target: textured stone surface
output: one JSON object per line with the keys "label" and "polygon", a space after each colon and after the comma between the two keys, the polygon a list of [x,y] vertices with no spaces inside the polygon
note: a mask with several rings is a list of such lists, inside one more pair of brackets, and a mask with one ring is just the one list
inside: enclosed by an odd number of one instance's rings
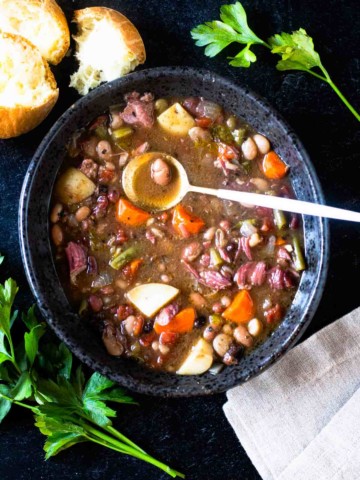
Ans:
{"label": "textured stone surface", "polygon": [[[217,18],[220,1],[187,0],[167,2],[161,0],[97,2],[64,0],[60,2],[70,19],[72,9],[98,4],[114,5],[136,23],[144,38],[148,55],[147,67],[176,64],[207,68],[249,87],[265,97],[274,105],[296,131],[309,153],[319,177],[328,203],[360,211],[359,181],[360,165],[359,158],[360,136],[359,125],[328,87],[308,75],[299,73],[281,74],[274,69],[275,61],[267,52],[256,49],[259,61],[248,70],[227,67],[225,55],[236,52],[236,47],[211,60],[204,57],[202,50],[195,48],[188,34],[190,28],[205,20]],[[221,409],[225,395],[203,398],[162,400],[139,396],[141,407],[125,407],[116,423],[123,431],[153,454],[187,474],[188,479],[214,480],[259,479],[257,474],[224,417]],[[271,2],[243,1],[249,12],[250,23],[258,33],[264,35],[304,27],[313,38],[323,61],[336,82],[352,102],[360,107],[360,53],[358,1],[354,0],[310,1],[275,0]],[[79,445],[45,463],[42,450],[43,437],[32,427],[32,420],[27,412],[16,409],[1,426],[0,461],[0,479],[26,479],[137,479],[158,480],[170,477],[135,460],[126,458],[96,446]],[[17,209],[22,180],[32,155],[46,132],[61,113],[77,99],[76,93],[67,88],[69,74],[73,69],[72,59],[65,59],[54,71],[61,89],[60,100],[48,119],[36,130],[18,139],[0,142],[0,249],[7,257],[0,274],[2,279],[10,275],[18,279],[23,293],[17,304],[28,305],[31,299],[22,270],[17,238]],[[359,290],[358,286],[360,226],[333,221],[331,225],[331,256],[328,280],[322,300],[307,335],[312,333],[359,305]]]}

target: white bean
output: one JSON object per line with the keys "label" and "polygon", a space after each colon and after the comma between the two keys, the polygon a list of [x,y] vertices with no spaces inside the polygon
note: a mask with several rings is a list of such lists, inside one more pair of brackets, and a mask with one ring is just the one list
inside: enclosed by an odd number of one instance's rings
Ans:
{"label": "white bean", "polygon": [[253,185],[255,185],[257,189],[264,192],[269,190],[269,182],[263,178],[255,177],[256,178],[251,178],[250,181]]}
{"label": "white bean", "polygon": [[264,136],[260,134],[257,134],[253,136],[253,139],[260,153],[264,155],[265,154],[269,152],[271,147],[270,144],[269,140]]}
{"label": "white bean", "polygon": [[254,141],[250,136],[249,138],[242,143],[241,148],[245,159],[248,160],[254,160],[256,157],[258,153],[257,147]]}
{"label": "white bean", "polygon": [[153,341],[151,345],[153,350],[155,350],[155,351],[159,349],[159,342],[157,341]]}
{"label": "white bean", "polygon": [[220,333],[214,338],[213,343],[213,347],[216,353],[221,357],[223,357],[228,350],[232,341],[232,338],[228,335],[224,333]]}
{"label": "white bean", "polygon": [[206,230],[203,236],[204,239],[207,240],[211,241],[214,238],[215,234],[217,228],[215,227],[210,227],[210,228]]}
{"label": "white bean", "polygon": [[224,307],[228,307],[231,303],[231,301],[230,297],[226,296],[222,296],[220,301],[221,303]]}
{"label": "white bean", "polygon": [[211,141],[212,138],[210,132],[200,127],[193,127],[189,129],[188,134],[192,141],[194,142],[198,142],[202,141],[203,142],[207,142]]}
{"label": "white bean", "polygon": [[136,319],[137,318],[133,315],[128,316],[123,322],[124,328],[125,326],[125,331],[130,335],[132,335],[134,331],[134,323]]}
{"label": "white bean", "polygon": [[262,238],[258,233],[254,233],[250,236],[249,241],[249,245],[250,247],[254,247],[260,243],[262,242]]}
{"label": "white bean", "polygon": [[159,344],[159,349],[161,353],[161,354],[166,355],[168,352],[169,354],[170,349],[169,347],[165,345]]}
{"label": "white bean", "polygon": [[250,320],[247,327],[250,334],[255,337],[259,336],[262,333],[263,329],[263,325],[261,321],[257,318],[252,318],[254,319]]}

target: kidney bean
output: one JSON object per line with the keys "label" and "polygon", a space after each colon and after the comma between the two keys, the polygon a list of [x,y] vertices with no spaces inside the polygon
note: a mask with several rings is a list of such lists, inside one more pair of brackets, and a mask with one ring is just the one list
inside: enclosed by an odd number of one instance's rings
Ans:
{"label": "kidney bean", "polygon": [[117,317],[119,321],[125,320],[128,316],[133,315],[134,311],[132,307],[129,305],[120,305],[117,310]]}
{"label": "kidney bean", "polygon": [[103,302],[101,298],[99,296],[95,295],[90,295],[89,299],[88,297],[88,302],[92,310],[97,313],[100,312],[103,306]]}
{"label": "kidney bean", "polygon": [[96,218],[101,218],[105,216],[109,201],[108,200],[107,196],[103,195],[100,195],[97,199],[97,203],[93,211],[93,215],[94,214]]}
{"label": "kidney bean", "polygon": [[120,356],[123,354],[124,350],[124,346],[116,333],[116,329],[113,325],[109,325],[104,329],[102,339],[107,351],[110,355],[116,356]]}
{"label": "kidney bean", "polygon": [[162,332],[160,335],[159,340],[161,345],[171,345],[175,343],[177,339],[177,333],[173,332]]}
{"label": "kidney bean", "polygon": [[243,325],[238,325],[235,329],[233,333],[233,335],[237,343],[244,345],[246,347],[251,347],[253,344],[253,338],[250,334],[247,328]]}
{"label": "kidney bean", "polygon": [[51,234],[52,240],[55,246],[59,246],[63,243],[64,237],[64,235],[62,229],[58,224],[54,224],[51,230]]}
{"label": "kidney bean", "polygon": [[117,189],[113,188],[112,190],[111,188],[107,196],[109,201],[112,203],[116,203],[119,199],[120,195],[120,193]]}
{"label": "kidney bean", "polygon": [[200,101],[200,98],[198,97],[188,97],[183,101],[182,105],[191,115],[196,116],[196,110],[198,105]]}
{"label": "kidney bean", "polygon": [[223,312],[225,309],[225,307],[219,302],[217,302],[213,304],[212,308],[213,312],[218,314]]}
{"label": "kidney bean", "polygon": [[119,228],[117,231],[115,238],[114,244],[117,245],[121,245],[127,241],[128,239],[128,237],[126,233],[123,229]]}
{"label": "kidney bean", "polygon": [[56,203],[52,209],[50,216],[50,219],[52,223],[57,223],[59,220],[63,211],[63,205],[59,203]]}
{"label": "kidney bean", "polygon": [[189,297],[190,302],[197,308],[200,308],[198,309],[205,307],[207,302],[206,301],[205,299],[200,293],[196,292],[192,292]]}
{"label": "kidney bean", "polygon": [[144,334],[140,337],[139,341],[142,347],[149,347],[154,340],[155,340],[156,334],[154,330],[149,333],[145,334]]}
{"label": "kidney bean", "polygon": [[75,217],[78,222],[82,222],[84,220],[89,216],[91,212],[90,208],[86,206],[83,206],[79,208],[75,214]]}
{"label": "kidney bean", "polygon": [[217,334],[217,333],[213,327],[211,326],[207,326],[209,327],[206,327],[203,333],[203,338],[208,341],[210,342],[214,340],[214,339]]}

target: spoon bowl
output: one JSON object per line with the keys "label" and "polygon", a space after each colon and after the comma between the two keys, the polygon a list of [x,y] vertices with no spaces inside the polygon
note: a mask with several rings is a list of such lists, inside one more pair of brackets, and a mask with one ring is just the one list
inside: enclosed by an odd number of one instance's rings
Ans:
{"label": "spoon bowl", "polygon": [[[190,186],[186,172],[182,164],[169,154],[161,152],[148,152],[135,157],[128,163],[123,172],[122,177],[122,183],[125,193],[129,200],[141,207],[153,212],[163,211],[173,207],[181,201],[189,190]],[[164,160],[171,169],[171,181],[169,185],[163,187],[155,185],[151,179],[150,170],[150,165],[158,158]],[[144,182],[146,182],[147,189],[144,188]],[[149,188],[149,181],[153,188]]]}

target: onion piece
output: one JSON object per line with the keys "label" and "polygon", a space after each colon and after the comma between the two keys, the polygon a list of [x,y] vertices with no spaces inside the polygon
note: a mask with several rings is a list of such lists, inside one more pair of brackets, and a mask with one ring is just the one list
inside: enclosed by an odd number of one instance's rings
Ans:
{"label": "onion piece", "polygon": [[271,235],[268,239],[268,241],[265,249],[266,253],[266,254],[270,256],[274,254],[275,249],[276,237],[273,235]]}
{"label": "onion piece", "polygon": [[97,288],[95,289],[101,288],[112,283],[112,278],[108,271],[97,276],[94,280],[91,285],[92,288]]}
{"label": "onion piece", "polygon": [[244,237],[249,237],[253,234],[258,232],[258,229],[249,221],[245,220],[242,224],[240,230],[241,235],[246,236]]}

